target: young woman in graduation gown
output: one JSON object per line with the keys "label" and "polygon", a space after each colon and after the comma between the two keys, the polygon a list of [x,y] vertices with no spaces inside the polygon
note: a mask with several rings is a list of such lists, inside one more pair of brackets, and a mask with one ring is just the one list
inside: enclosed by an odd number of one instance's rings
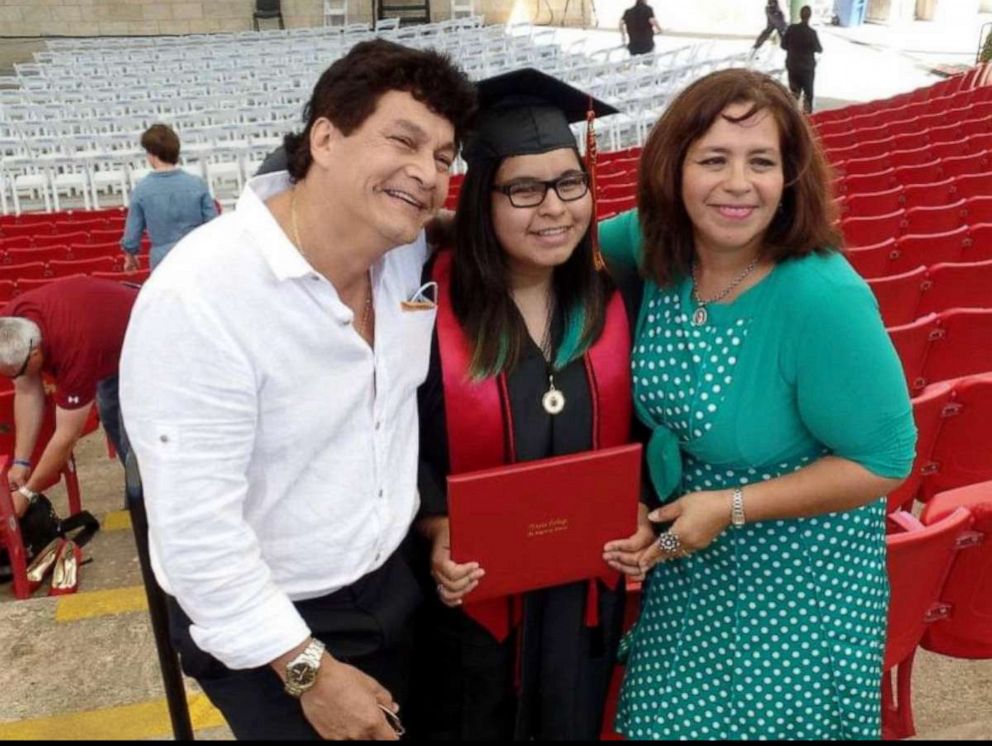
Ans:
{"label": "young woman in graduation gown", "polygon": [[[440,252],[426,268],[425,279],[437,282],[438,319],[428,376],[419,393],[421,429],[421,518],[417,526],[426,543],[429,597],[418,627],[414,704],[405,718],[417,738],[466,740],[597,739],[623,617],[623,583],[579,582],[525,593],[521,598],[472,603],[472,591],[487,580],[477,563],[454,564],[450,555],[445,478],[450,474],[615,446],[631,441],[630,330],[624,300],[598,262],[590,227],[594,212],[588,177],[567,122],[585,118],[589,97],[531,69],[480,82],[480,115],[477,131],[463,153],[469,167],[460,193],[453,250]],[[610,544],[610,565],[637,575],[636,554],[655,538],[641,504],[637,532]],[[596,102],[599,114],[611,109]]]}

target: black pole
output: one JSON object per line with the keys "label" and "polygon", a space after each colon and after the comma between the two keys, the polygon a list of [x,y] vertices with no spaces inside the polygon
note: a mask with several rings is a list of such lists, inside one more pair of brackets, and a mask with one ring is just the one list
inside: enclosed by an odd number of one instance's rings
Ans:
{"label": "black pole", "polygon": [[169,633],[168,612],[164,593],[156,581],[151,566],[148,545],[148,526],[141,481],[136,458],[131,451],[126,459],[126,499],[131,518],[148,606],[170,718],[175,739],[181,741],[194,740],[194,734],[185,693],[185,688],[177,654],[172,644]]}

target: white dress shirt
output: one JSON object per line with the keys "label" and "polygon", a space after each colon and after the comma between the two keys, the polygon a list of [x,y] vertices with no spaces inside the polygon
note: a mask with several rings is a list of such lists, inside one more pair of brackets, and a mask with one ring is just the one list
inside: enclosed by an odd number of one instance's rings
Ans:
{"label": "white dress shirt", "polygon": [[391,250],[373,267],[375,350],[371,350],[352,325],[353,315],[327,280],[313,270],[283,232],[263,201],[289,187],[286,171],[249,181],[233,213],[226,214],[187,235],[146,283],[133,310],[121,357],[120,396],[127,433],[140,465],[149,520],[152,564],[160,585],[177,599],[194,623],[190,632],[197,645],[234,670],[262,666],[302,642],[310,632],[291,602],[322,596],[348,585],[382,565],[402,542],[418,509],[416,470],[418,450],[417,388],[426,376],[435,310],[404,310],[400,305],[418,291],[426,249],[423,235],[413,244]]}

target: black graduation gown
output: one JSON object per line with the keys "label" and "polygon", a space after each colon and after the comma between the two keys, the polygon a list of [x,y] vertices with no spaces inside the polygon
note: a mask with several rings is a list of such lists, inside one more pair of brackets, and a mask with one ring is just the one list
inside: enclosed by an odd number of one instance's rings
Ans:
{"label": "black graduation gown", "polygon": [[[416,656],[411,703],[406,715],[413,737],[444,740],[598,739],[603,709],[621,631],[624,596],[622,580],[612,589],[599,582],[599,627],[589,628],[585,623],[587,583],[581,582],[525,594],[522,626],[501,643],[460,609],[449,609],[439,602],[434,582],[429,575],[429,547],[424,547],[420,567],[428,601],[417,622],[414,641]],[[528,337],[521,359],[507,381],[518,461],[525,461],[585,451],[591,449],[592,407],[584,363],[579,359],[555,375],[555,385],[566,397],[565,409],[554,417],[545,411],[540,400],[548,388],[547,368],[540,350]],[[419,392],[421,455],[419,481],[422,517],[447,514],[445,479],[450,470],[440,356],[436,330],[432,344],[430,371]],[[563,320],[555,314],[552,339],[560,340]]]}

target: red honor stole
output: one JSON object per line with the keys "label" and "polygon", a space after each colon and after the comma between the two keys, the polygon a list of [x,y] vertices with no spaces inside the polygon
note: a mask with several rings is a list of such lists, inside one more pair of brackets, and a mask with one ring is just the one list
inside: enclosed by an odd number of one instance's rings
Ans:
{"label": "red honor stole", "polygon": [[[450,279],[452,252],[446,249],[437,255],[432,275],[438,286],[437,332],[441,364],[451,473],[456,474],[516,463],[513,423],[505,373],[479,381],[470,380],[469,373],[473,347],[457,320],[450,303]],[[598,339],[585,354],[584,360],[592,401],[592,450],[629,443],[632,407],[629,363],[631,344],[627,315],[620,292],[615,292],[608,305],[604,327]],[[509,598],[464,604],[465,612],[483,626],[498,640],[504,640],[519,620],[520,605]],[[585,619],[590,626],[596,626],[598,617],[598,592],[595,580],[590,580]],[[614,585],[620,574],[610,570],[602,576]]]}

